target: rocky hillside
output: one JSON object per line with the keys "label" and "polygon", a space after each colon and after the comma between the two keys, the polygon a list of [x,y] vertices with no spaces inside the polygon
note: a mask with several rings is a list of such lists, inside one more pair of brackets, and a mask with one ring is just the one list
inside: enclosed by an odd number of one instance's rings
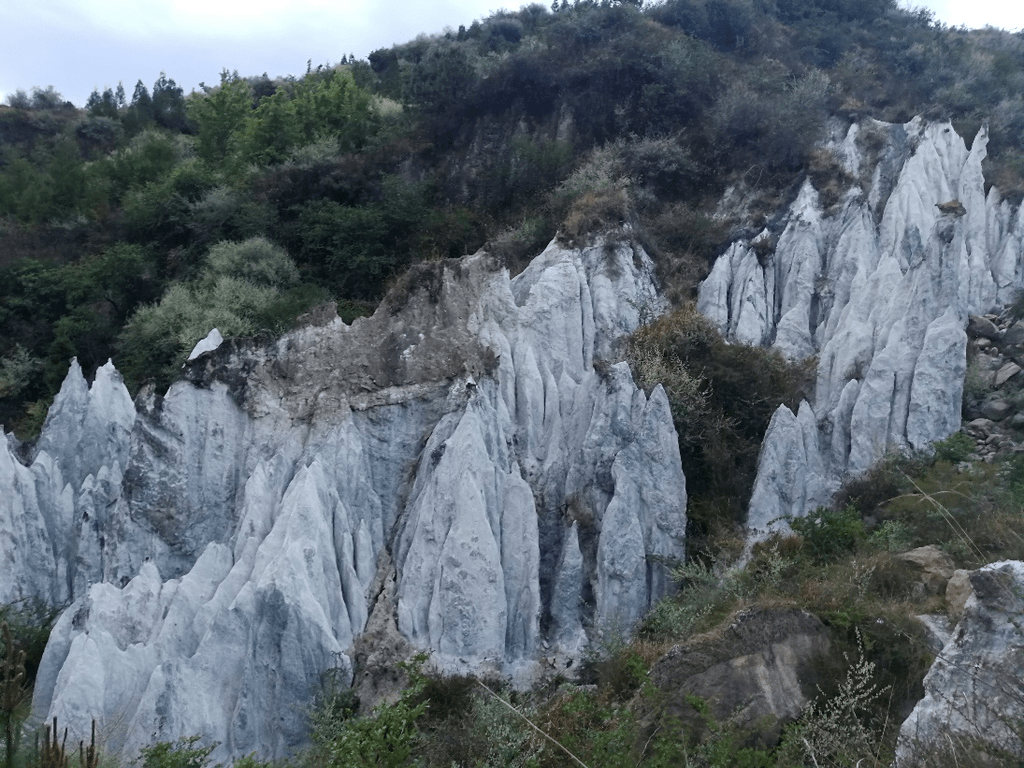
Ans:
{"label": "rocky hillside", "polygon": [[720,258],[700,290],[699,308],[716,322],[725,336],[739,343],[772,345],[797,358],[817,357],[817,382],[813,399],[800,407],[799,415],[781,407],[765,436],[758,481],[751,502],[750,527],[766,531],[789,516],[800,516],[829,501],[846,475],[863,473],[892,449],[921,450],[959,429],[966,362],[968,315],[998,310],[1013,299],[1021,284],[1024,223],[1019,209],[1002,200],[996,187],[987,191],[982,171],[987,137],[983,129],[968,148],[950,125],[916,120],[906,125],[856,124],[830,145],[854,184],[826,211],[814,186],[808,181],[774,233],[766,230],[751,241],[737,242]]}
{"label": "rocky hillside", "polygon": [[0,112],[0,465],[0,625],[0,716],[25,728],[5,730],[5,748],[28,761],[30,734],[53,719],[85,742],[94,721],[105,752],[160,768],[166,748],[196,768],[211,760],[286,761],[317,768],[372,764],[477,765],[1017,765],[1023,752],[1018,616],[1024,557],[1024,208],[1024,47],[1019,34],[947,29],[888,0],[667,0],[661,3],[567,1],[497,13],[475,24],[277,80],[223,72],[220,84],[186,96],[166,75],[128,101],[110,88],[79,111],[50,89],[18,94]]}
{"label": "rocky hillside", "polygon": [[[81,739],[97,719],[109,750],[133,754],[148,743],[201,733],[221,759],[255,752],[264,759],[291,755],[308,737],[303,707],[325,672],[374,700],[384,671],[421,649],[439,672],[506,676],[521,687],[578,670],[587,650],[627,633],[673,586],[670,568],[684,559],[687,496],[670,398],[660,386],[639,390],[624,359],[628,335],[666,310],[652,262],[626,226],[575,247],[553,242],[513,279],[487,252],[414,268],[371,316],[346,325],[326,306],[277,340],[222,341],[216,333],[199,345],[165,395],[147,387],[133,401],[112,364],[99,368],[90,387],[74,363],[35,443],[22,445],[10,434],[0,460],[7,493],[0,502],[3,560],[0,602],[31,594],[69,605],[55,626],[37,675],[33,710],[38,721],[55,717]],[[922,450],[958,431],[968,348],[968,316],[1000,306],[1021,283],[1022,215],[983,181],[984,131],[967,147],[950,125],[916,120],[904,125],[857,122],[828,146],[843,168],[843,194],[828,208],[811,180],[772,229],[729,246],[701,286],[699,308],[735,343],[769,345],[817,361],[817,386],[796,414],[780,405],[764,438],[747,524],[747,551],[780,527],[814,534],[801,519],[829,501],[845,479],[868,471],[890,451]],[[1013,585],[991,588],[980,571],[958,629],[936,641],[942,650],[899,742],[903,761],[935,729],[967,733],[978,721],[956,725],[938,704],[967,684],[969,697],[985,693],[956,677],[960,657],[1005,660],[1006,638],[989,637],[985,611],[1012,611]],[[795,660],[826,654],[820,621],[767,616],[739,631],[748,659],[760,658],[759,636],[796,643]],[[808,703],[805,683],[759,693],[782,700],[749,716],[793,719]],[[971,354],[1007,348],[1007,335],[973,318]],[[668,656],[651,680],[679,678]],[[692,689],[714,700],[725,678]],[[715,649],[727,669],[746,669],[733,656]],[[784,666],[765,679],[792,679]]]}

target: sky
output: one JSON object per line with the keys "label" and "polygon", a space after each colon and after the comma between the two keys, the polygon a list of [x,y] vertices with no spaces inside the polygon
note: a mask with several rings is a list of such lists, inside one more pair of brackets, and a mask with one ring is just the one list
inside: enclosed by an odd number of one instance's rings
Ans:
{"label": "sky", "polygon": [[[365,56],[374,50],[409,41],[422,33],[435,34],[485,17],[498,8],[518,9],[524,2],[501,3],[494,0],[220,0],[0,0],[0,102],[16,89],[51,86],[76,105],[83,106],[91,91],[123,83],[129,98],[139,78],[150,88],[163,71],[188,93],[201,83],[216,84],[222,69],[238,70],[244,76],[268,73],[271,77],[304,73],[308,64],[337,63],[343,55]],[[904,0],[904,5],[929,7],[940,21],[952,26],[980,27],[990,25],[1013,30],[1024,28],[1024,4],[1016,0]]]}

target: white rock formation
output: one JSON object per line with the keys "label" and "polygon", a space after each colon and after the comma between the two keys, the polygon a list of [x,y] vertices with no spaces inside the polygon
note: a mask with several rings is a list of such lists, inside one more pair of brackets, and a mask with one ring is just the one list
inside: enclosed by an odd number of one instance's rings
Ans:
{"label": "white rock formation", "polygon": [[[0,526],[11,531],[7,592],[76,598],[52,634],[39,674],[33,711],[37,718],[57,716],[78,739],[96,717],[108,747],[132,753],[142,744],[198,733],[221,744],[213,757],[286,755],[307,738],[304,709],[325,671],[351,680],[353,649],[369,624],[390,629],[449,669],[492,669],[525,681],[550,661],[571,662],[600,631],[626,630],[669,587],[663,561],[683,557],[686,491],[667,399],[660,387],[646,398],[624,364],[608,365],[620,338],[637,327],[642,313],[661,311],[648,256],[626,242],[610,242],[575,251],[553,244],[513,281],[484,254],[416,269],[371,318],[303,327],[266,346],[226,342],[192,360],[166,395],[140,393],[137,415],[112,370],[103,369],[89,393],[74,366],[28,468],[9,451],[0,456],[0,472],[16,491],[3,509]],[[75,527],[88,511],[90,537]]]}
{"label": "white rock formation", "polygon": [[187,359],[189,361],[194,360],[202,354],[215,350],[223,343],[224,339],[218,328],[213,328],[208,335],[196,343]]}
{"label": "white rock formation", "polygon": [[1024,742],[1021,737],[1020,724],[1024,719],[1024,681],[1020,678],[1024,664],[1024,633],[1019,622],[1024,609],[1024,562],[1008,561],[990,564],[970,574],[971,595],[952,634],[924,679],[925,695],[902,725],[897,746],[897,766],[916,766],[935,759],[944,764],[986,764],[984,756],[1003,751],[1007,757],[1024,758]]}
{"label": "white rock formation", "polygon": [[9,439],[0,448],[0,536],[0,603],[8,603],[23,597],[40,597],[52,604],[62,604],[83,591],[86,585],[101,578],[106,536],[99,521],[120,494],[121,481],[128,454],[130,431],[136,415],[134,404],[111,362],[98,369],[91,388],[75,360],[51,407],[40,437],[24,464]]}
{"label": "white rock formation", "polygon": [[[802,515],[827,502],[843,477],[867,470],[889,450],[921,449],[958,430],[966,359],[967,313],[981,313],[1008,302],[1024,280],[1024,208],[1013,209],[993,187],[986,195],[981,166],[988,137],[983,127],[969,150],[948,123],[927,123],[917,118],[906,125],[855,125],[831,146],[850,174],[861,178],[835,208],[825,212],[810,182],[806,182],[788,213],[773,253],[760,261],[751,242],[736,242],[717,262],[700,290],[699,307],[731,341],[773,346],[792,358],[818,357],[814,399],[801,406],[799,420],[783,407],[773,420],[764,441],[748,518],[754,540],[781,516]],[[869,157],[858,136],[866,132],[882,135],[885,145],[877,157]],[[967,214],[944,213],[937,205],[959,199]]]}

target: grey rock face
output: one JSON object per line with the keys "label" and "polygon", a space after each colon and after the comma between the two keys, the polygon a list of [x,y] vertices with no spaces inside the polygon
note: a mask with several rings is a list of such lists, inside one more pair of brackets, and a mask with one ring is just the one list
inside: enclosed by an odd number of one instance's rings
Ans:
{"label": "grey rock face", "polygon": [[679,718],[695,736],[708,727],[706,720],[691,703],[695,695],[705,702],[715,722],[736,725],[742,731],[752,732],[752,746],[766,747],[777,743],[782,726],[798,717],[814,695],[814,681],[809,672],[813,661],[827,653],[829,646],[828,631],[819,619],[805,612],[790,608],[757,608],[739,613],[722,633],[704,635],[671,650],[653,665],[650,675],[651,681],[664,695],[663,709],[653,715]]}
{"label": "grey rock face", "polygon": [[[915,121],[902,125],[856,125],[832,146],[851,174],[872,180],[849,190],[837,210],[824,213],[811,183],[806,183],[788,213],[774,251],[761,264],[748,241],[736,242],[720,257],[701,288],[698,306],[731,341],[773,346],[794,359],[818,355],[816,390],[805,420],[816,425],[816,439],[797,432],[793,416],[774,418],[764,441],[758,477],[749,512],[750,527],[763,536],[765,523],[782,514],[803,515],[828,498],[844,477],[867,470],[889,450],[922,449],[958,430],[966,360],[968,314],[979,315],[1009,301],[1024,277],[1024,215],[992,190],[986,195],[981,169],[987,138],[984,128],[968,150],[949,124]],[[884,134],[887,142],[878,157],[869,157],[857,141],[865,129]],[[938,205],[958,200],[964,214],[945,213]],[[980,334],[992,323],[977,316],[974,329]]]}
{"label": "grey rock face", "polygon": [[90,388],[77,361],[73,361],[62,388],[55,399],[27,467],[12,450],[8,440],[0,450],[0,542],[0,604],[35,595],[57,605],[82,592],[86,585],[100,578],[106,542],[103,525],[109,510],[120,494],[122,475],[128,456],[130,430],[137,414],[128,392],[111,362],[98,369]]}
{"label": "grey rock face", "polygon": [[897,746],[897,766],[922,765],[928,757],[963,764],[973,759],[980,759],[992,749],[1005,750],[1010,756],[1024,757],[1024,747],[1018,726],[1024,716],[1024,686],[1020,674],[1024,660],[1024,650],[1019,619],[1024,608],[1024,564],[1017,562],[995,563],[970,573],[970,593],[957,626],[924,679],[925,695],[902,725]]}
{"label": "grey rock face", "polygon": [[982,416],[994,422],[1001,421],[1009,415],[1012,411],[1012,406],[1003,400],[991,400],[984,403],[981,408]]}
{"label": "grey rock face", "polygon": [[[286,755],[306,738],[303,710],[323,673],[351,681],[353,653],[368,628],[379,646],[425,648],[442,670],[494,670],[526,683],[548,663],[569,663],[602,631],[626,631],[670,586],[662,563],[683,557],[686,492],[667,397],[659,387],[648,397],[633,382],[627,365],[594,365],[615,355],[620,338],[661,308],[648,256],[628,243],[609,242],[574,251],[553,244],[513,281],[484,255],[418,268],[375,314],[349,326],[329,317],[264,346],[227,341],[198,353],[166,395],[141,392],[135,410],[125,394],[103,396],[122,405],[99,455],[46,463],[50,445],[93,439],[70,433],[90,411],[80,372],[73,369],[31,468],[0,455],[0,470],[19,491],[2,519],[25,542],[56,543],[12,550],[42,553],[41,573],[69,573],[66,542],[74,514],[88,506],[98,546],[83,538],[74,572],[88,577],[52,634],[39,674],[33,713],[38,718],[58,716],[78,739],[96,717],[110,747],[131,754],[142,744],[198,733],[221,744],[214,757]],[[11,588],[43,593],[29,578],[32,564],[16,560]],[[54,489],[41,502],[34,470]]]}

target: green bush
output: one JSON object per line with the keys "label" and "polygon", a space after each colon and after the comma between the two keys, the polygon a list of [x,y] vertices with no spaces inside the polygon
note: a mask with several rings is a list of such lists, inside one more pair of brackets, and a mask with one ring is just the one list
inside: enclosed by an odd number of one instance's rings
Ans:
{"label": "green bush", "polygon": [[115,185],[115,190],[119,195],[130,189],[160,180],[185,157],[187,151],[182,142],[173,136],[156,130],[146,130],[133,137],[128,145],[112,154],[106,162],[109,174]]}
{"label": "green bush", "polygon": [[142,307],[132,316],[121,334],[119,366],[126,379],[136,385],[146,378],[152,378],[165,387],[175,376],[193,346],[213,328],[218,328],[225,337],[251,335],[271,323],[278,324],[268,330],[280,331],[289,312],[301,313],[325,298],[321,290],[309,288],[298,290],[299,273],[293,262],[284,251],[263,238],[252,238],[242,242],[223,242],[210,249],[198,278],[190,283],[174,283],[157,304]]}
{"label": "green bush", "polygon": [[760,444],[771,417],[781,403],[795,410],[808,383],[809,363],[793,364],[773,350],[724,342],[714,325],[689,303],[637,331],[630,340],[626,355],[638,384],[648,390],[659,383],[663,385],[671,405],[684,471],[688,479],[690,540],[699,552],[698,541],[718,528],[727,530],[745,519],[747,501],[752,490]]}
{"label": "green bush", "polygon": [[792,529],[803,538],[805,545],[816,562],[823,563],[853,552],[865,536],[864,526],[859,513],[852,506],[837,510],[822,507],[802,518],[793,518],[789,521]]}
{"label": "green bush", "polygon": [[17,345],[10,352],[0,359],[0,398],[14,398],[21,394],[31,383],[34,376],[42,370],[43,364],[21,345]]}
{"label": "green bush", "polygon": [[937,442],[933,445],[935,460],[955,463],[965,461],[975,450],[975,445],[973,439],[963,432],[957,432],[944,440]]}
{"label": "green bush", "polygon": [[205,768],[209,763],[209,756],[216,747],[216,744],[203,747],[197,746],[202,736],[195,735],[188,737],[183,737],[174,742],[159,742],[153,745],[141,748],[142,768]]}
{"label": "green bush", "polygon": [[410,183],[396,176],[388,176],[381,181],[378,200],[359,206],[345,205],[329,200],[313,200],[294,209],[295,220],[288,228],[293,251],[299,263],[308,268],[340,296],[358,299],[376,299],[381,295],[386,279],[413,261],[417,254],[418,237],[428,222],[427,188],[422,184]]}
{"label": "green bush", "polygon": [[314,717],[312,757],[315,762],[334,768],[369,768],[376,765],[394,768],[405,765],[416,748],[419,729],[416,721],[425,713],[428,705],[426,701],[414,702],[420,697],[425,685],[425,679],[419,671],[426,657],[420,657],[407,668],[412,681],[395,704],[381,703],[370,717],[352,717],[342,711],[340,723],[336,718]]}

